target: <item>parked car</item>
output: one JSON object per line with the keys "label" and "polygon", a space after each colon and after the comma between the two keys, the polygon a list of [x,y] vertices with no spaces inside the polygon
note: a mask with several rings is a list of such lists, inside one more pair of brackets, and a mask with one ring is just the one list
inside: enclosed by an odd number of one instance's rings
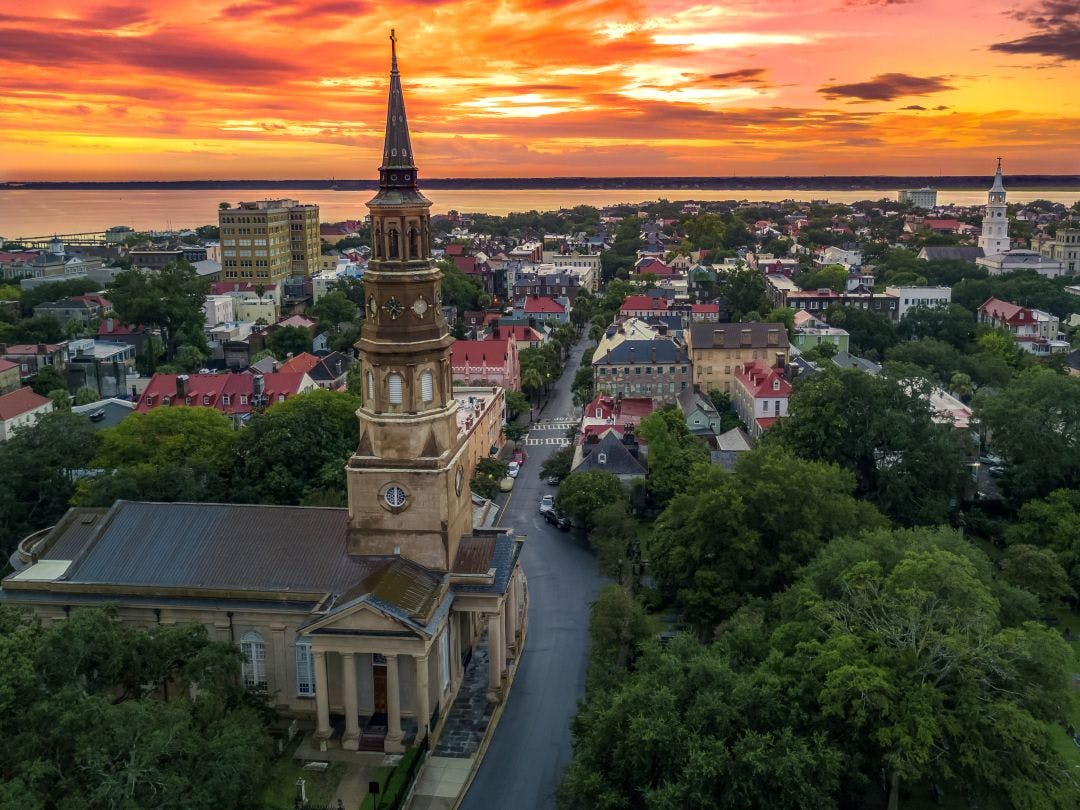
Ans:
{"label": "parked car", "polygon": [[508,463],[507,475],[511,478],[516,478],[520,471],[520,465],[517,461],[512,461]]}
{"label": "parked car", "polygon": [[499,485],[500,491],[504,492],[508,492],[512,490],[514,483],[514,479],[510,477],[506,477],[501,480]]}
{"label": "parked car", "polygon": [[557,486],[560,484],[560,480],[558,476],[552,475],[546,478],[546,484],[553,486]]}
{"label": "parked car", "polygon": [[1003,460],[999,456],[988,453],[979,457],[979,460],[982,464],[996,466],[1000,466],[1003,464]]}
{"label": "parked car", "polygon": [[554,509],[554,496],[549,494],[542,497],[539,508],[540,513],[545,513]]}
{"label": "parked car", "polygon": [[1005,468],[1002,466],[993,465],[988,467],[988,474],[992,477],[1002,477],[1005,473]]}
{"label": "parked car", "polygon": [[520,466],[518,467],[523,466],[527,458],[527,455],[524,450],[519,449],[514,452],[512,460]]}
{"label": "parked car", "polygon": [[561,514],[553,508],[543,513],[545,520],[561,530],[565,531],[569,530],[572,524],[571,520]]}

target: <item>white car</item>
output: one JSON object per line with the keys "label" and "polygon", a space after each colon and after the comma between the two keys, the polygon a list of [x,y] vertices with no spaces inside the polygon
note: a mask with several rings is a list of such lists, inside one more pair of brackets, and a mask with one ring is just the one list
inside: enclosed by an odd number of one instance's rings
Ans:
{"label": "white car", "polygon": [[510,478],[515,478],[518,476],[520,469],[520,464],[515,461],[511,461],[508,465],[507,473]]}
{"label": "white car", "polygon": [[549,494],[550,495],[544,495],[540,503],[539,510],[541,514],[550,511],[554,509],[554,496]]}

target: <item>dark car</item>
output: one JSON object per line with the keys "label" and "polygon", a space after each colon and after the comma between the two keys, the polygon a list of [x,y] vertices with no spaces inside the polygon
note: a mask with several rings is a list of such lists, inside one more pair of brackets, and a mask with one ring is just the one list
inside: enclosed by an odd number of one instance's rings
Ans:
{"label": "dark car", "polygon": [[562,515],[554,509],[543,512],[544,519],[561,530],[565,531],[569,530],[572,524],[570,519]]}
{"label": "dark car", "polygon": [[548,485],[557,486],[560,484],[560,480],[558,476],[553,475],[546,478],[546,482]]}

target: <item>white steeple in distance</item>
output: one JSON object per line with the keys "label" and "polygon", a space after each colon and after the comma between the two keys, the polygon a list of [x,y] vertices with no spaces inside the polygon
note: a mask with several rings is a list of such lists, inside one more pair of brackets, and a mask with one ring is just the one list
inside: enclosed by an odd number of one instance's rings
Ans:
{"label": "white steeple in distance", "polygon": [[982,225],[982,229],[978,244],[983,250],[984,256],[996,255],[1006,252],[1011,248],[1011,244],[1008,234],[1008,222],[1006,210],[1006,193],[1003,183],[1001,159],[999,156],[993,184],[988,195],[988,201]]}

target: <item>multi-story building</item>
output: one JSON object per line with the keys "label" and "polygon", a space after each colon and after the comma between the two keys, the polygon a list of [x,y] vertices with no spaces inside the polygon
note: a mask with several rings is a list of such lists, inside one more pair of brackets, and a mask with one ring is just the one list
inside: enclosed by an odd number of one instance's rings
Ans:
{"label": "multi-story building", "polygon": [[915,207],[929,210],[937,206],[937,190],[928,187],[924,187],[919,189],[912,189],[900,190],[898,193],[898,201],[901,203],[906,203]]}
{"label": "multi-story building", "polygon": [[54,344],[0,344],[0,357],[19,365],[22,379],[26,379],[35,375],[43,366],[54,365],[58,371],[63,372],[67,357],[67,342]]}
{"label": "multi-story building", "polygon": [[0,441],[5,441],[10,438],[16,429],[32,425],[41,416],[53,410],[53,402],[48,398],[37,394],[30,387],[21,387],[11,392],[0,396]]}
{"label": "multi-story building", "polygon": [[691,379],[688,354],[685,348],[669,339],[627,340],[614,346],[604,354],[593,358],[594,386],[596,391],[616,395],[651,398],[655,405],[674,404],[678,395],[690,385]]}
{"label": "multi-story building", "polygon": [[81,297],[71,297],[52,302],[45,302],[34,307],[34,316],[44,316],[48,315],[54,317],[62,323],[76,322],[84,326],[88,325],[102,315],[102,308],[98,302]]}
{"label": "multi-story building", "polygon": [[127,377],[135,372],[136,349],[133,345],[89,339],[81,339],[69,342],[65,376],[70,390],[85,388],[93,389],[102,397],[124,397],[127,393]]}
{"label": "multi-story building", "polygon": [[221,237],[221,278],[226,282],[241,280],[266,284],[280,282],[290,275],[312,275],[318,273],[319,249],[318,205],[301,205],[297,200],[281,199],[239,203],[235,208],[222,209],[218,214]]}
{"label": "multi-story building", "polygon": [[1002,253],[988,255],[975,259],[975,264],[986,269],[989,275],[999,275],[1020,270],[1033,270],[1043,277],[1052,279],[1065,274],[1065,265],[1063,261],[1032,250],[1013,249]]}
{"label": "multi-story building", "polygon": [[978,322],[996,329],[1002,329],[1013,333],[1018,345],[1027,352],[1038,355],[1046,355],[1070,350],[1070,342],[1059,339],[1060,324],[1058,318],[1044,311],[1020,306],[1013,303],[991,297],[978,308]]}
{"label": "multi-story building", "polygon": [[601,272],[600,254],[581,254],[577,253],[565,254],[560,254],[553,251],[543,251],[543,264],[551,264],[558,270],[566,270],[579,279],[580,287],[594,293],[598,291]]}
{"label": "multi-story building", "polygon": [[471,340],[456,340],[451,347],[451,365],[453,378],[469,385],[480,385],[497,386],[510,390],[520,390],[520,371],[516,341],[508,334],[503,339]]}
{"label": "multi-story building", "polygon": [[899,320],[899,298],[889,293],[857,292],[848,291],[840,292],[827,288],[791,292],[786,295],[786,306],[795,309],[803,309],[816,315],[824,313],[830,306],[837,305],[860,308],[875,312],[895,322]]}
{"label": "multi-story building", "polygon": [[791,384],[785,377],[785,362],[779,353],[775,365],[771,365],[765,360],[752,360],[739,367],[734,376],[734,386],[731,396],[732,404],[740,418],[746,426],[752,438],[758,438],[779,419],[787,416]]}
{"label": "multi-story building", "polygon": [[1070,275],[1080,272],[1080,218],[1072,217],[1059,225],[1052,240],[1041,245],[1038,251],[1047,258],[1061,263],[1063,272]]}
{"label": "multi-story building", "polygon": [[896,298],[898,302],[897,318],[902,320],[909,310],[915,307],[947,307],[951,301],[951,288],[942,286],[928,287],[900,286],[887,286],[886,293]]}
{"label": "multi-story building", "polygon": [[688,350],[693,364],[693,384],[703,393],[714,390],[731,395],[734,376],[739,367],[752,360],[776,361],[782,358],[786,363],[789,345],[787,329],[783,323],[752,322],[720,324],[702,323],[692,325],[686,332]]}
{"label": "multi-story building", "polygon": [[2,358],[0,358],[0,395],[8,393],[20,387],[21,381],[20,368],[18,364]]}

